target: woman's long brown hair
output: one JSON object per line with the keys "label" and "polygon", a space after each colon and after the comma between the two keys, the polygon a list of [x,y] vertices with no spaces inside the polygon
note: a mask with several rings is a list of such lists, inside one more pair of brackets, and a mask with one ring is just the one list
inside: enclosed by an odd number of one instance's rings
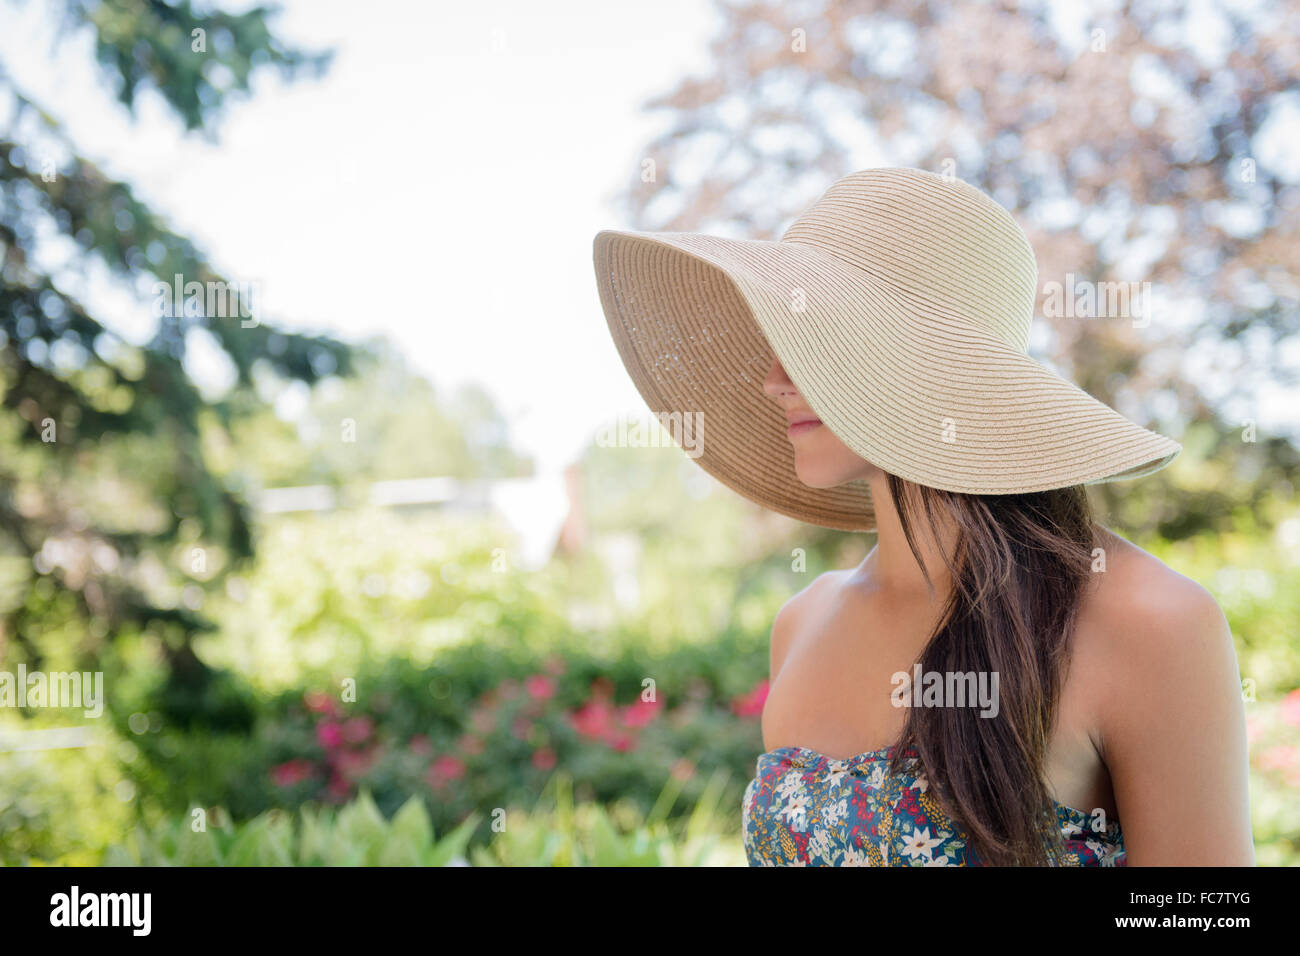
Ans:
{"label": "woman's long brown hair", "polygon": [[890,475],[887,481],[909,546],[924,570],[914,535],[918,496],[930,529],[937,535],[936,515],[946,516],[956,524],[956,553],[944,555],[955,586],[937,627],[918,659],[922,672],[998,674],[999,711],[995,717],[981,717],[978,707],[910,707],[891,769],[902,771],[905,749],[915,747],[936,797],[964,832],[977,862],[986,865],[1048,865],[1059,861],[1064,848],[1043,771],[1070,654],[1070,640],[1085,587],[1089,582],[1098,533],[1083,486],[1017,495],[968,495],[919,486]]}

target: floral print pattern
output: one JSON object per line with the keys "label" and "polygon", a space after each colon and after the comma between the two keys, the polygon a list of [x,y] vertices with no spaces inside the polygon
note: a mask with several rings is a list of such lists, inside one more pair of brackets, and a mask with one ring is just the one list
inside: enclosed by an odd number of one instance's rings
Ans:
{"label": "floral print pattern", "polygon": [[[782,747],[758,756],[756,777],[746,787],[743,803],[743,845],[750,866],[953,866],[982,865],[930,791],[924,772],[913,772],[919,762],[913,750],[906,755],[907,773],[895,776],[886,773],[892,747],[839,760],[802,747]],[[1056,817],[1067,851],[1065,866],[1126,866],[1125,851],[1119,822],[1096,819],[1083,811],[1057,804]]]}

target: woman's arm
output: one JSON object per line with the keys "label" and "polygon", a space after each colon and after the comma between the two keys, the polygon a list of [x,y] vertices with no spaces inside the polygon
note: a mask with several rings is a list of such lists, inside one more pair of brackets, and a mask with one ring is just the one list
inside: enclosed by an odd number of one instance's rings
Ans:
{"label": "woman's arm", "polygon": [[1177,865],[1253,866],[1255,862],[1248,795],[1248,757],[1240,676],[1229,625],[1213,596],[1193,580],[1167,572],[1129,592],[1135,596],[1111,640],[1113,673],[1098,720],[1103,757],[1111,776],[1129,866]]}

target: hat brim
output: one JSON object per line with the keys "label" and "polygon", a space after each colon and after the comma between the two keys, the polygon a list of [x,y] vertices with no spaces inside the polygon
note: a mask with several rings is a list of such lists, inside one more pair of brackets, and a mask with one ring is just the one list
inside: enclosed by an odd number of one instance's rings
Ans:
{"label": "hat brim", "polygon": [[1169,465],[1182,449],[1177,442],[1137,425],[985,329],[911,289],[903,289],[813,246],[789,240],[734,239],[698,233],[603,230],[594,239],[594,261],[601,303],[620,356],[651,411],[703,413],[697,463],[729,488],[771,510],[819,526],[843,530],[875,530],[869,485],[861,480],[826,489],[807,487],[796,475],[785,414],[762,387],[774,353],[812,411],[850,450],[885,471],[919,484],[969,494],[1010,494],[1141,477]]}

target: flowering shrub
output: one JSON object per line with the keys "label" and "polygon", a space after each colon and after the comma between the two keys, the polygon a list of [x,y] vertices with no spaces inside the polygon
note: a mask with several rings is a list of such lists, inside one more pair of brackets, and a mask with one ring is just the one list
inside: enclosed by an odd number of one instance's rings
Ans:
{"label": "flowering shrub", "polygon": [[1251,757],[1251,799],[1258,865],[1293,865],[1300,856],[1300,802],[1295,798],[1300,786],[1300,687],[1291,691],[1279,701],[1247,702],[1247,736]]}
{"label": "flowering shrub", "polygon": [[[670,709],[658,695],[642,691],[629,701],[620,702],[610,678],[601,675],[590,681],[582,695],[562,694],[559,679],[568,667],[562,658],[551,657],[540,671],[518,678],[506,678],[471,699],[459,726],[445,734],[415,733],[405,737],[387,725],[384,712],[346,717],[343,705],[317,688],[303,693],[300,706],[288,708],[291,714],[312,723],[312,755],[294,755],[269,768],[274,784],[303,798],[337,803],[353,798],[360,789],[382,787],[383,776],[399,765],[420,768],[419,778],[430,801],[439,804],[459,804],[483,791],[483,782],[506,773],[543,777],[561,766],[562,757],[580,767],[635,754],[643,747],[664,753],[674,750],[672,723],[685,724],[699,714],[699,706],[688,701]],[[714,702],[715,720],[728,713],[740,718],[737,730],[753,729],[767,691],[764,680],[731,700]],[[679,779],[690,780],[695,768],[689,759],[674,759],[660,769]]]}
{"label": "flowering shrub", "polygon": [[[144,789],[172,813],[192,804],[227,807],[237,818],[249,818],[273,807],[291,808],[307,803],[343,805],[367,791],[388,815],[414,794],[422,798],[439,830],[455,825],[474,810],[529,809],[552,775],[560,770],[572,778],[578,797],[594,801],[629,798],[646,811],[669,778],[682,784],[684,800],[677,813],[703,792],[702,774],[723,767],[731,783],[722,805],[738,816],[740,791],[751,775],[761,741],[758,720],[766,693],[766,678],[752,672],[743,684],[733,665],[712,674],[696,648],[648,664],[631,655],[609,663],[581,653],[552,653],[538,659],[502,656],[497,674],[485,673],[481,649],[451,650],[437,667],[423,668],[403,659],[389,659],[364,674],[321,676],[305,688],[268,700],[252,734],[232,743],[219,760],[208,759],[220,744],[214,735],[147,734],[136,739],[146,760],[136,769]],[[715,648],[709,658],[720,663],[745,658],[741,651]],[[350,679],[356,698],[332,690]],[[763,656],[748,654],[761,668]]]}

